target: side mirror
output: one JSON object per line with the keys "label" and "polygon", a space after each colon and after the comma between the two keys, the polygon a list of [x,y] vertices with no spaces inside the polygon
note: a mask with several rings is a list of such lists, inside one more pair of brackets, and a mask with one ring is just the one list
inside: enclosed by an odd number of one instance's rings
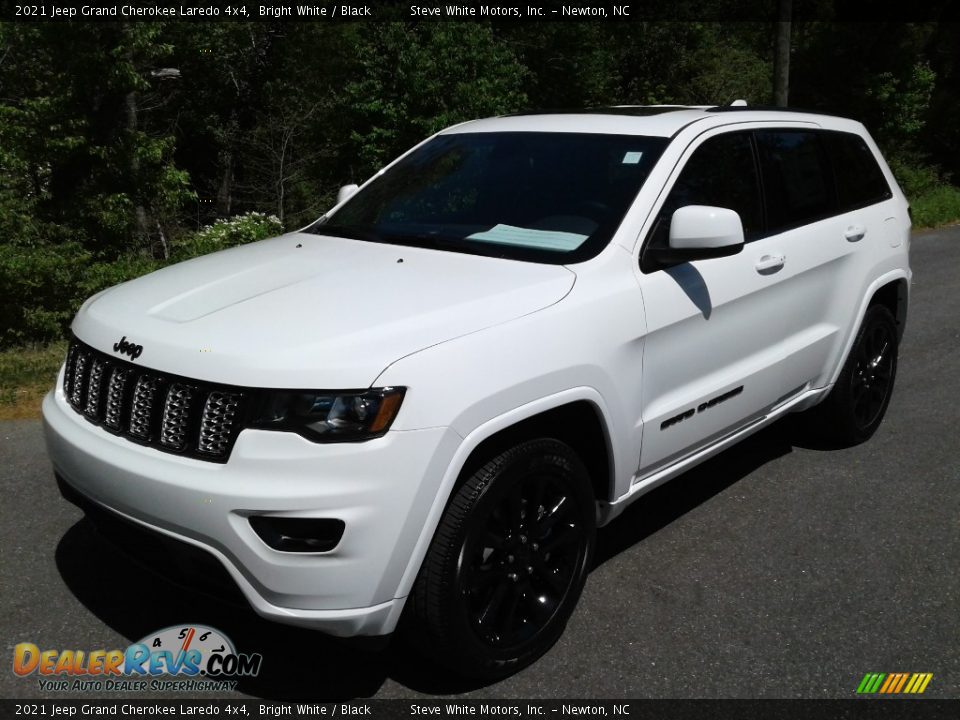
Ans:
{"label": "side mirror", "polygon": [[744,237],[742,223],[737,212],[729,209],[711,206],[691,205],[677,209],[672,215],[669,233],[669,247],[649,247],[644,255],[657,266],[667,266],[690,261],[730,256],[738,253],[743,249]]}
{"label": "side mirror", "polygon": [[339,205],[351,197],[360,187],[356,184],[349,184],[341,187],[338,192],[337,197],[337,204]]}

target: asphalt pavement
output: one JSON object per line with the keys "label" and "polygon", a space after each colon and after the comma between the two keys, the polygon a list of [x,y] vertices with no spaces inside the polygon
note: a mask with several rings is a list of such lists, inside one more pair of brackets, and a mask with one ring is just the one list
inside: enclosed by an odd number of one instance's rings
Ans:
{"label": "asphalt pavement", "polygon": [[560,642],[538,662],[511,678],[484,687],[449,679],[396,646],[375,652],[334,641],[316,633],[265,622],[252,613],[182,589],[132,564],[98,535],[75,507],[60,499],[45,452],[39,421],[0,422],[0,635],[3,641],[0,698],[68,698],[79,693],[41,691],[36,675],[20,679],[10,669],[14,644],[31,641],[43,649],[120,649],[154,631],[176,624],[201,623],[223,630],[242,651],[264,654],[260,676],[240,682],[235,692],[202,696],[326,699],[455,696],[482,698],[850,698],[866,672],[933,672],[925,696],[960,698],[960,227],[915,235],[912,248],[913,294],[895,392],[884,424],[870,442],[852,449],[827,450],[804,441],[791,422],[781,422],[648,495],[600,533],[597,561],[577,610]]}

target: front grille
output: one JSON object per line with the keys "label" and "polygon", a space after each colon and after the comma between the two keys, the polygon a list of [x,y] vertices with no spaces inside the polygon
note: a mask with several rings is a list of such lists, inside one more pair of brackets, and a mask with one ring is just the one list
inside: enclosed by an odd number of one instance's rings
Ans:
{"label": "front grille", "polygon": [[166,451],[215,462],[226,462],[242,426],[248,404],[247,393],[237,387],[212,384],[163,373],[103,354],[74,339],[67,354],[63,384],[64,395],[73,409],[89,421],[135,442]]}

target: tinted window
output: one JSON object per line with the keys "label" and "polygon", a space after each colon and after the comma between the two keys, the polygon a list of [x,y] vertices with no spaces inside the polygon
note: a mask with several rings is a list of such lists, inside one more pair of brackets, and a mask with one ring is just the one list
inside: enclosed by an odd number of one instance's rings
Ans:
{"label": "tinted window", "polygon": [[758,132],[757,136],[763,162],[768,216],[768,232],[774,233],[821,219],[836,212],[831,174],[818,133],[803,131],[779,130]]}
{"label": "tinted window", "polygon": [[606,246],[666,144],[667,139],[641,136],[550,132],[491,132],[440,135],[420,147],[378,176],[336,211],[312,226],[310,232],[373,241],[552,263],[578,262],[593,256]]}
{"label": "tinted window", "polygon": [[844,212],[888,199],[893,195],[876,160],[866,143],[861,137],[853,134],[834,132],[830,132],[823,135],[829,153],[835,179],[840,212]]}
{"label": "tinted window", "polygon": [[659,213],[654,227],[651,245],[664,247],[668,245],[670,220],[674,211],[688,205],[705,205],[733,209],[740,215],[746,239],[756,238],[762,230],[762,213],[758,177],[749,133],[733,133],[714,137],[704,142],[688,160]]}

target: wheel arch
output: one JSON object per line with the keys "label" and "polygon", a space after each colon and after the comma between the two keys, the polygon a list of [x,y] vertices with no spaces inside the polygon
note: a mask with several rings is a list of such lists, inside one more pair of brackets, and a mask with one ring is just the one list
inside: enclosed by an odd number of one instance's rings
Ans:
{"label": "wheel arch", "polygon": [[[909,304],[909,284],[905,276],[890,281],[875,289],[867,304],[867,308],[876,304],[884,305],[891,313],[896,321],[897,327],[898,340],[902,340],[906,325],[908,304]],[[862,323],[862,315],[860,320]]]}
{"label": "wheel arch", "polygon": [[[584,387],[571,389],[527,404],[485,422],[466,436],[448,466],[419,538],[395,594],[397,598],[405,598],[410,592],[443,514],[457,487],[464,482],[472,470],[480,466],[484,458],[511,444],[536,437],[554,437],[570,445],[586,464],[596,501],[610,500],[615,494],[615,449],[610,429],[609,414],[602,397],[595,389]],[[581,432],[585,425],[587,432]]]}
{"label": "wheel arch", "polygon": [[612,448],[609,433],[598,407],[588,400],[575,400],[538,413],[507,426],[491,434],[476,445],[463,464],[451,492],[461,485],[465,479],[494,455],[525,440],[547,437],[556,439],[571,447],[584,464],[590,477],[595,499],[599,501],[613,499],[613,475]]}
{"label": "wheel arch", "polygon": [[871,283],[864,294],[856,315],[856,321],[851,327],[838,362],[830,376],[828,386],[835,384],[850,353],[857,334],[870,307],[876,304],[882,304],[890,310],[896,320],[898,333],[898,341],[902,339],[905,328],[909,302],[910,276],[906,269],[897,269],[880,276]]}

